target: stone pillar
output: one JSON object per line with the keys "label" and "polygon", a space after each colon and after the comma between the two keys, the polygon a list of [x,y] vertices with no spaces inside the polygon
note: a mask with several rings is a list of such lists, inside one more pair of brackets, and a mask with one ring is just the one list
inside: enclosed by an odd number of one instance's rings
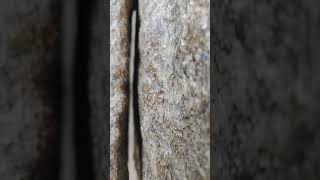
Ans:
{"label": "stone pillar", "polygon": [[111,0],[110,3],[110,157],[111,160],[110,175],[111,180],[119,180],[128,179],[128,171],[127,167],[128,153],[128,125],[129,91],[128,93],[129,85],[129,29],[130,25],[129,20],[130,4],[130,0]]}
{"label": "stone pillar", "polygon": [[140,29],[139,36],[140,65],[139,74],[139,103],[142,138],[143,174],[143,179],[165,180],[163,179],[209,179],[210,137],[209,104],[209,68],[210,52],[209,0],[180,0],[176,1],[162,0],[139,0]]}

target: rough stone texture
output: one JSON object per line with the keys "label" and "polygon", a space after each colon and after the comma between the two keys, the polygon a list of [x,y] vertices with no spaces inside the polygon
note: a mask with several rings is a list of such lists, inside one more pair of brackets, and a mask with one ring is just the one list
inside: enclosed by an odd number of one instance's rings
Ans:
{"label": "rough stone texture", "polygon": [[179,0],[175,1],[167,0],[139,0],[140,27],[139,32],[140,65],[139,74],[139,103],[141,127],[143,143],[143,179],[153,180],[188,179],[209,179],[209,159],[210,153],[209,148],[210,144],[209,107],[209,40],[210,36],[209,25],[209,0]]}
{"label": "rough stone texture", "polygon": [[106,16],[106,12],[105,10],[106,4],[104,0],[95,0],[94,3],[91,31],[90,38],[91,49],[90,68],[90,77],[89,75],[90,90],[89,94],[90,98],[90,108],[91,116],[90,121],[92,126],[91,130],[93,139],[94,167],[95,176],[96,180],[103,180],[109,179],[109,170],[108,161],[110,157],[107,151],[109,146],[109,129],[107,126],[107,121],[109,114],[109,107],[107,104],[107,90],[110,88],[107,85],[107,79],[109,68],[109,64],[107,60],[109,58],[106,52],[107,45],[106,42],[106,31],[107,27],[106,20],[110,16]]}
{"label": "rough stone texture", "polygon": [[301,1],[281,0],[252,0],[232,1],[216,0],[211,2],[213,6],[212,29],[213,48],[212,81],[212,130],[213,134],[211,150],[213,160],[211,169],[214,179],[232,180],[236,179],[255,180],[282,180],[286,179],[299,180],[303,179],[314,180],[320,178],[320,130],[320,108],[319,104],[320,98],[320,63],[319,58],[320,34],[319,17],[320,3],[316,0]]}
{"label": "rough stone texture", "polygon": [[58,31],[59,27],[58,22],[58,7],[56,1],[32,0],[34,1],[0,1],[0,25],[1,29],[0,34],[0,180],[30,180],[57,179],[57,163],[59,147],[57,142],[58,138],[59,101],[55,93],[59,91],[57,84],[59,76],[58,66],[59,62],[57,58],[58,52]]}
{"label": "rough stone texture", "polygon": [[119,180],[128,179],[127,159],[128,149],[128,142],[127,138],[128,130],[128,108],[129,94],[128,90],[129,86],[129,29],[130,24],[129,21],[130,0],[111,0],[110,3],[110,160],[110,178],[113,180]]}

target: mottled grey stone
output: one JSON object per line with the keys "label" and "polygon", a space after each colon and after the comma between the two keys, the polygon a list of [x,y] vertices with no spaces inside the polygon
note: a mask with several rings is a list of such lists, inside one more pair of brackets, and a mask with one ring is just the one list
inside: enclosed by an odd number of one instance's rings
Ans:
{"label": "mottled grey stone", "polygon": [[319,104],[320,98],[320,60],[320,32],[319,20],[320,4],[318,0],[299,1],[281,0],[257,1],[253,0],[231,1],[217,0],[213,2],[212,20],[213,58],[211,81],[212,85],[211,100],[213,104],[211,117],[213,132],[211,155],[213,159],[212,173],[214,179],[232,180],[236,179],[257,180],[282,180],[286,179],[299,180],[303,179],[314,180],[319,179],[320,175],[319,169],[320,165],[320,108]]}
{"label": "mottled grey stone", "polygon": [[56,179],[57,171],[57,163],[59,147],[58,142],[59,99],[56,96],[59,89],[58,82],[59,75],[58,66],[59,62],[58,55],[59,18],[58,13],[58,3],[54,0],[35,0],[31,1],[0,1],[0,25],[1,29],[0,34],[0,180],[17,180],[28,179],[36,180],[51,179]]}
{"label": "mottled grey stone", "polygon": [[129,22],[130,0],[111,0],[110,3],[110,160],[111,158],[110,167],[110,176],[111,180],[119,180],[128,179],[128,171],[127,167],[128,153],[128,125],[129,91],[128,93],[129,85],[129,26],[130,26]]}
{"label": "mottled grey stone", "polygon": [[141,125],[143,155],[143,179],[149,180],[192,179],[209,179],[210,136],[209,103],[209,45],[210,41],[209,20],[209,0],[139,0],[140,29],[139,36],[140,66],[139,73],[139,109]]}

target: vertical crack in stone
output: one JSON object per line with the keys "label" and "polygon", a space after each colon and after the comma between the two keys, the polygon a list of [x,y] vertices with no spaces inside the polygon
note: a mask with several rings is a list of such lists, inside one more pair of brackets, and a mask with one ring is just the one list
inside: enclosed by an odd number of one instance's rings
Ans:
{"label": "vertical crack in stone", "polygon": [[135,35],[136,11],[132,11],[130,18],[131,25],[129,30],[130,34],[130,45],[129,66],[129,112],[128,137],[128,162],[129,180],[136,180],[137,178],[137,173],[135,165],[134,166],[135,161],[134,157],[135,145],[135,131],[133,127],[134,122],[133,115],[133,92],[132,94],[133,86],[133,81],[134,61],[134,57]]}
{"label": "vertical crack in stone", "polygon": [[131,44],[130,51],[130,66],[129,70],[130,74],[130,93],[129,116],[129,146],[128,150],[129,160],[128,158],[129,178],[130,180],[134,180],[141,179],[141,151],[140,153],[141,147],[141,142],[139,116],[137,88],[137,75],[139,63],[138,48],[137,49],[138,44],[137,42],[138,30],[137,32],[138,27],[137,20],[138,16],[137,11],[137,2],[134,2],[134,4],[131,15],[131,28],[130,33],[131,31],[130,46]]}
{"label": "vertical crack in stone", "polygon": [[139,2],[138,0],[134,0],[134,8],[136,12],[135,34],[135,51],[134,62],[133,83],[133,108],[135,136],[135,140],[136,150],[134,153],[135,158],[135,162],[138,175],[138,177],[142,178],[142,139],[141,130],[139,109],[138,82],[138,78],[140,63],[139,41],[140,18],[139,13]]}

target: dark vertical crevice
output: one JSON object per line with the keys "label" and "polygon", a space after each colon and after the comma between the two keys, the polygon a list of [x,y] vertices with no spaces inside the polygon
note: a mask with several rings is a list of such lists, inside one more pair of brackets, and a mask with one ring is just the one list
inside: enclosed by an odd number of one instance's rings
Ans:
{"label": "dark vertical crevice", "polygon": [[75,52],[74,71],[74,83],[73,81],[74,101],[73,103],[74,109],[75,147],[76,175],[75,179],[80,180],[91,180],[95,179],[93,171],[93,149],[92,151],[93,144],[91,135],[90,118],[89,84],[89,70],[90,48],[90,37],[91,33],[90,29],[91,25],[92,10],[93,6],[93,1],[89,1],[79,0],[77,3],[77,31]]}
{"label": "dark vertical crevice", "polygon": [[142,176],[142,165],[143,167],[142,158],[142,143],[141,127],[139,109],[139,103],[138,88],[139,76],[138,78],[140,62],[139,43],[139,30],[140,26],[139,5],[139,0],[133,0],[133,10],[136,10],[137,15],[136,18],[136,27],[135,34],[136,32],[135,38],[136,36],[135,47],[134,67],[133,78],[133,88],[132,86],[133,92],[133,99],[132,97],[133,103],[133,111],[134,121],[135,137],[138,148],[139,153],[138,154],[139,158],[137,164],[137,165],[141,167],[136,167],[139,172],[137,173]]}

